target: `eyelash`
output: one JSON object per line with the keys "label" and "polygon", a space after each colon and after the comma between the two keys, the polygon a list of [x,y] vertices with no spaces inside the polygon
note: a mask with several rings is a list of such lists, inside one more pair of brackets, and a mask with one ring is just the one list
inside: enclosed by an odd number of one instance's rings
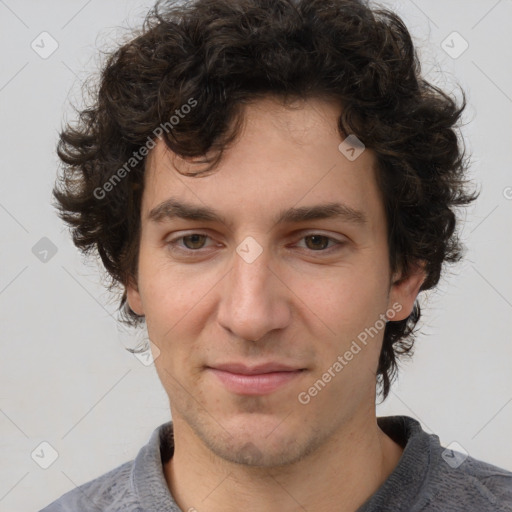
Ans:
{"label": "eyelash", "polygon": [[[192,256],[196,254],[201,254],[204,248],[196,249],[190,249],[179,245],[178,242],[184,240],[182,239],[195,235],[204,236],[208,239],[212,238],[204,233],[196,232],[192,232],[168,241],[167,244],[169,250],[179,252],[188,256]],[[300,241],[310,237],[317,236],[327,239],[328,243],[333,242],[332,246],[325,249],[320,249],[316,250],[305,248],[308,252],[322,254],[329,254],[345,245],[345,242],[330,237],[321,233],[312,232],[301,237]]]}

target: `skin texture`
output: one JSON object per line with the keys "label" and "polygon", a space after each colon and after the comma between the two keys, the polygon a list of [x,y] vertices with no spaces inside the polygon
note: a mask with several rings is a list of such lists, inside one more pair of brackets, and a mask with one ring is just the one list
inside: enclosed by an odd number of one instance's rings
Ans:
{"label": "skin texture", "polygon": [[[243,131],[232,146],[227,149],[215,173],[199,178],[180,175],[174,166],[180,163],[161,141],[148,156],[141,215],[142,226],[137,282],[128,286],[128,303],[136,313],[145,315],[150,339],[161,352],[154,363],[169,398],[174,423],[175,454],[163,470],[172,493],[182,510],[237,511],[354,510],[376,491],[397,464],[403,450],[377,427],[375,408],[375,377],[383,334],[383,328],[306,404],[299,403],[298,394],[309,389],[350,347],[354,339],[395,306],[401,307],[392,320],[402,320],[409,315],[425,275],[419,266],[410,276],[390,275],[385,214],[376,181],[374,155],[368,149],[351,162],[337,148],[342,140],[336,128],[340,105],[318,99],[298,101],[289,109],[270,97],[245,107]],[[253,366],[270,360],[306,370],[284,386],[265,396],[250,396],[231,393],[206,367],[236,361]],[[334,218],[276,225],[275,218],[283,209],[321,204],[337,201],[365,213],[365,224]],[[148,212],[169,198],[216,209],[227,222],[197,221],[174,218],[154,222]],[[235,250],[249,235],[257,241],[263,252],[249,264]],[[208,236],[194,239],[178,238],[194,233]]]}

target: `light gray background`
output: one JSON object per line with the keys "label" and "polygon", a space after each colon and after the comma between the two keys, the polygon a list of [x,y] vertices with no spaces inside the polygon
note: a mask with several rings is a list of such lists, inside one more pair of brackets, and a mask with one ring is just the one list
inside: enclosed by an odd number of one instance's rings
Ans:
{"label": "light gray background", "polygon": [[[65,492],[133,458],[155,428],[170,418],[167,400],[155,372],[122,348],[130,340],[119,336],[114,316],[116,302],[106,293],[94,262],[83,263],[51,205],[51,191],[58,163],[54,150],[62,119],[73,117],[68,102],[79,100],[81,81],[97,68],[97,48],[107,49],[127,32],[122,27],[137,26],[152,1],[0,0],[0,142],[0,219],[1,231],[0,254],[0,511],[38,510]],[[473,456],[512,470],[512,447],[510,441],[512,414],[511,336],[512,332],[512,178],[510,158],[512,126],[512,37],[510,26],[512,7],[511,0],[434,1],[404,0],[387,3],[401,14],[421,49],[427,77],[451,91],[458,80],[469,95],[464,134],[473,157],[472,176],[483,190],[477,205],[468,210],[462,235],[468,247],[469,262],[454,269],[437,291],[424,296],[423,334],[418,338],[415,358],[404,366],[388,400],[378,408],[379,415],[406,414],[419,419],[426,430],[437,433],[445,445],[456,441]],[[469,43],[469,48],[455,60],[442,50],[441,43],[455,30]],[[51,34],[60,47],[45,60],[30,47],[43,30]],[[30,455],[45,440],[58,452],[58,457],[48,469],[42,469]],[[55,255],[42,263],[31,250],[42,237],[48,237],[58,249]],[[39,463],[51,455],[45,446],[39,449]],[[450,38],[448,44],[460,50],[461,40]]]}

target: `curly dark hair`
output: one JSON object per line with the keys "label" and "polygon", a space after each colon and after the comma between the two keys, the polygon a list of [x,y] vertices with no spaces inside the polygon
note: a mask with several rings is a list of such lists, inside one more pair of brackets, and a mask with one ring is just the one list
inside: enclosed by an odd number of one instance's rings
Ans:
{"label": "curly dark hair", "polygon": [[[372,9],[362,0],[196,0],[185,3],[157,2],[133,37],[108,54],[92,95],[92,102],[80,111],[76,125],[67,124],[60,134],[57,151],[63,165],[54,193],[61,218],[70,226],[74,244],[85,253],[98,252],[110,278],[110,287],[136,282],[138,249],[140,238],[140,211],[146,152],[159,135],[176,155],[207,165],[198,175],[214,171],[224,151],[239,133],[244,104],[271,95],[283,101],[316,97],[336,99],[343,105],[338,124],[340,134],[354,134],[376,154],[379,183],[387,217],[390,270],[401,270],[407,274],[421,260],[427,276],[420,290],[430,289],[438,283],[444,262],[459,262],[464,251],[456,232],[455,207],[470,204],[479,194],[466,190],[465,172],[469,164],[456,129],[465,105],[464,93],[460,103],[421,77],[419,61],[409,34],[401,19],[391,11]],[[411,352],[421,309],[417,301],[408,319],[387,322],[377,373],[379,389],[385,400],[397,371],[398,356]],[[120,301],[120,310],[127,312],[123,319],[135,326],[143,320],[127,307],[125,288]]]}

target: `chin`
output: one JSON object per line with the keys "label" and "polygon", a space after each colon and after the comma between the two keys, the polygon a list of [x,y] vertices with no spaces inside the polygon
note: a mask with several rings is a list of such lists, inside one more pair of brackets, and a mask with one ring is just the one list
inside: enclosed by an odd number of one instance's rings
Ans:
{"label": "chin", "polygon": [[218,457],[232,463],[248,466],[267,468],[290,465],[299,461],[315,450],[321,443],[320,439],[313,431],[309,437],[302,426],[297,425],[297,431],[286,419],[286,414],[277,415],[255,414],[237,415],[228,419],[219,419],[220,426],[216,425],[214,431],[207,429],[196,432],[208,449]]}
{"label": "chin", "polygon": [[219,457],[231,463],[247,466],[266,468],[289,465],[298,461],[304,457],[304,452],[295,440],[286,442],[270,443],[264,436],[260,439],[256,439],[248,440],[245,438],[230,439],[226,444],[222,444],[215,441],[211,443],[209,447],[212,452]]}

